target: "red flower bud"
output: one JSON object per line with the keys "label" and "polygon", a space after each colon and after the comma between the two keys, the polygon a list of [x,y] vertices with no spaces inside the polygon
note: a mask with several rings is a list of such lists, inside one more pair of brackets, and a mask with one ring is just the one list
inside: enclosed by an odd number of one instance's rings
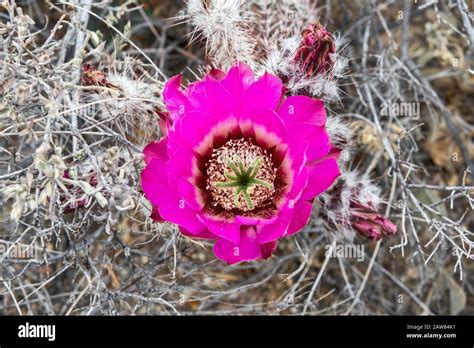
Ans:
{"label": "red flower bud", "polygon": [[369,205],[363,205],[355,202],[351,205],[352,223],[352,227],[367,238],[377,240],[390,235],[396,234],[397,230],[397,226],[388,219],[382,216]]}
{"label": "red flower bud", "polygon": [[86,86],[94,86],[113,87],[113,85],[108,82],[107,79],[106,74],[103,72],[95,69],[89,64],[84,64],[82,67],[83,74],[81,78],[81,84],[85,85]]}
{"label": "red flower bud", "polygon": [[308,77],[322,73],[332,75],[334,63],[332,55],[335,53],[335,44],[331,33],[322,25],[318,23],[314,23],[309,25],[302,31],[302,39],[299,47],[295,55],[295,63],[299,64],[300,68]]}

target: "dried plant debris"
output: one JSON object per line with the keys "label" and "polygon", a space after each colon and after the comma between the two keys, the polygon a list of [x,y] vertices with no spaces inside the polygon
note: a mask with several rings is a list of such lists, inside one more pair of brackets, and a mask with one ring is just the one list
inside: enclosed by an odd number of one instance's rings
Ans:
{"label": "dried plant debris", "polygon": [[[470,1],[371,1],[253,0],[123,1],[117,6],[108,1],[72,0],[66,2],[0,0],[0,281],[0,312],[7,315],[255,314],[264,315],[474,314],[474,139],[474,46],[473,9]],[[313,200],[298,233],[260,250],[262,260],[229,265],[213,256],[214,240],[186,235],[178,225],[160,215],[160,208],[146,198],[141,174],[149,161],[146,145],[169,137],[179,119],[180,93],[193,93],[200,81],[220,81],[235,64],[248,67],[257,79],[267,73],[280,81],[282,100],[294,97],[320,100],[319,109],[327,113],[325,129],[331,148],[328,153],[336,162],[341,175]],[[228,164],[216,163],[214,195],[228,208],[249,214],[279,189],[276,184],[279,173],[269,152],[233,134],[226,146],[237,145],[236,153],[257,153],[261,161],[244,163],[252,170],[247,179],[272,181],[255,191],[246,186],[249,202],[241,189],[237,200],[221,198],[223,176],[230,180]]]}

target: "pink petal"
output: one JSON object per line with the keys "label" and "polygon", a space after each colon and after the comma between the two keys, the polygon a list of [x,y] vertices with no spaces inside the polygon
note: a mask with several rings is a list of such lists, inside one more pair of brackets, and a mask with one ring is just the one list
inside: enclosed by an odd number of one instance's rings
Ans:
{"label": "pink petal", "polygon": [[306,162],[307,158],[306,154],[308,150],[308,143],[305,138],[301,136],[297,133],[291,133],[289,132],[286,137],[285,141],[288,145],[288,150],[284,162],[286,166],[292,170],[294,174],[298,174],[302,169]]}
{"label": "pink petal", "polygon": [[204,195],[201,189],[197,187],[187,179],[181,178],[178,182],[178,191],[185,201],[191,206],[193,210],[198,211],[202,210],[205,204],[203,200]]}
{"label": "pink petal", "polygon": [[301,172],[294,177],[292,186],[290,191],[287,196],[289,200],[290,199],[294,202],[298,201],[300,198],[302,192],[305,188],[307,186],[308,180],[308,172],[307,168],[304,167]]}
{"label": "pink petal", "polygon": [[210,146],[212,146],[217,142],[221,141],[223,143],[234,130],[238,128],[238,122],[236,117],[232,115],[221,115],[220,119],[217,119],[212,129],[209,134],[198,146],[194,148],[195,151],[202,155],[206,153]]}
{"label": "pink petal", "polygon": [[336,160],[336,161],[338,160],[341,153],[341,149],[340,149],[336,147],[332,146],[328,154],[325,158],[332,158]]}
{"label": "pink petal", "polygon": [[173,120],[172,120],[169,112],[160,110],[154,110],[154,112],[158,117],[158,124],[162,135],[166,137],[168,134],[168,129],[172,126],[173,122]]}
{"label": "pink petal", "polygon": [[239,243],[234,243],[221,238],[218,238],[214,246],[214,252],[218,258],[230,264],[258,259],[262,257],[262,253],[259,242],[257,240],[256,233],[253,227],[243,227],[240,235],[240,239]]}
{"label": "pink petal", "polygon": [[214,115],[218,116],[223,114],[227,115],[229,110],[233,109],[235,105],[235,99],[222,85],[219,81],[208,79],[209,80],[204,80],[194,84],[192,90],[188,92],[189,102],[193,109],[186,112],[195,110],[205,114]]}
{"label": "pink petal", "polygon": [[322,126],[326,123],[326,113],[323,102],[320,100],[304,96],[289,96],[283,103],[279,109],[278,112],[280,116],[286,124],[295,123],[309,123]]}
{"label": "pink petal", "polygon": [[227,221],[218,217],[211,216],[204,214],[199,214],[198,217],[201,222],[208,228],[210,232],[221,238],[219,239],[224,239],[233,243],[238,244],[240,240],[240,229],[241,225],[231,221]]}
{"label": "pink petal", "polygon": [[184,235],[189,237],[207,239],[216,239],[216,236],[214,235],[210,232],[207,229],[201,232],[196,233],[192,233],[187,230],[181,226],[180,227],[180,232]]}
{"label": "pink petal", "polygon": [[330,147],[329,153],[322,157],[315,160],[308,160],[306,163],[306,165],[310,167],[316,164],[324,161],[328,159],[333,159],[337,161],[338,161],[342,150],[336,147],[331,144]]}
{"label": "pink petal", "polygon": [[165,170],[164,171],[166,162],[165,162],[158,158],[154,158],[145,168],[141,173],[142,188],[146,197],[153,205],[158,206],[166,202],[166,196],[169,195],[176,196],[174,191],[170,189],[167,176]]}
{"label": "pink petal", "polygon": [[245,92],[255,79],[254,75],[250,67],[242,63],[238,63],[230,69],[227,75],[221,82],[224,87],[234,98],[238,98],[239,100],[243,97]]}
{"label": "pink petal", "polygon": [[264,225],[269,224],[273,222],[277,219],[277,216],[268,219],[260,218],[245,216],[237,215],[235,218],[236,223],[240,224],[241,225]]}
{"label": "pink petal", "polygon": [[[251,127],[256,139],[257,143],[265,148],[269,148],[281,143],[285,136],[287,131],[283,123],[277,114],[270,110],[258,110],[260,111],[255,111],[241,118],[239,124],[241,128],[245,130],[246,128]],[[248,126],[248,123],[253,124]]]}
{"label": "pink petal", "polygon": [[166,205],[162,205],[158,208],[160,214],[164,219],[168,221],[182,226],[192,234],[197,234],[202,233],[207,230],[207,229],[198,218],[196,214],[189,205],[185,203],[183,199],[180,199],[176,201],[169,201]]}
{"label": "pink petal", "polygon": [[[289,143],[287,151],[283,161],[277,171],[277,176],[279,177],[287,183],[284,193],[286,197],[293,199],[298,196],[306,182],[307,173],[303,173],[304,165],[306,161],[306,156],[305,154],[308,146],[307,141],[295,134],[289,134],[286,139]],[[281,201],[275,203],[279,206]]]}
{"label": "pink petal", "polygon": [[169,182],[175,184],[181,179],[190,179],[199,173],[199,170],[197,166],[197,161],[193,151],[186,147],[182,146],[169,153],[169,159],[166,165],[166,168],[162,168],[167,172]]}
{"label": "pink petal", "polygon": [[290,223],[288,227],[286,236],[289,236],[298,232],[308,223],[311,216],[312,208],[312,203],[306,201],[300,200],[295,204],[294,208],[294,212]]}
{"label": "pink petal", "polygon": [[180,87],[181,83],[182,75],[180,74],[169,79],[166,83],[163,92],[163,98],[165,102],[167,109],[170,112],[170,116],[173,121],[176,121],[182,117],[186,111],[190,111],[189,106],[188,98],[186,94],[182,92]]}
{"label": "pink petal", "polygon": [[275,110],[280,102],[282,91],[282,83],[279,78],[266,72],[262,77],[251,85],[247,90],[244,96],[245,107],[242,111],[249,114],[255,111],[264,109],[269,110]]}
{"label": "pink petal", "polygon": [[159,213],[159,211],[157,207],[153,206],[152,208],[152,212],[150,216],[154,221],[160,222],[164,222],[164,220]]}
{"label": "pink petal", "polygon": [[171,153],[168,161],[166,165],[166,169],[168,181],[185,201],[188,204],[196,211],[200,211],[204,207],[203,196],[203,192],[195,184],[194,178],[198,177],[201,174],[197,164],[197,159],[192,151],[188,148],[184,147],[180,147],[180,148]]}
{"label": "pink petal", "polygon": [[159,128],[161,132],[162,135],[166,137],[168,134],[168,130],[171,126],[172,120],[167,120],[159,119],[158,122]]}
{"label": "pink petal", "polygon": [[304,138],[308,142],[308,147],[306,153],[307,161],[311,161],[322,158],[328,154],[331,148],[330,140],[328,135],[324,127],[308,123],[299,123],[293,124],[287,126],[288,131],[291,134],[296,134],[300,137]]}
{"label": "pink petal", "polygon": [[170,133],[171,143],[174,146],[179,146],[186,145],[192,149],[196,147],[208,136],[215,125],[217,119],[211,115],[198,111],[191,111],[185,114],[180,122],[175,127],[175,132]]}
{"label": "pink petal", "polygon": [[274,223],[258,227],[258,239],[259,243],[267,243],[295,233],[301,230],[308,222],[310,218],[312,209],[312,204],[306,201],[301,201],[294,202],[290,200],[280,212],[277,219]]}
{"label": "pink petal", "polygon": [[270,257],[277,248],[278,242],[276,241],[272,241],[272,242],[261,244],[260,245],[261,252],[263,260],[264,259],[266,259]]}
{"label": "pink petal", "polygon": [[142,187],[146,197],[151,202],[153,206],[157,207],[159,216],[163,219],[183,226],[192,233],[196,233],[204,231],[205,227],[196,216],[192,208],[177,192],[177,188],[170,185],[167,179],[164,163],[155,157],[142,172]]}
{"label": "pink petal", "polygon": [[309,174],[308,183],[305,189],[302,194],[301,199],[305,200],[309,200],[314,198],[318,195],[326,190],[330,187],[340,174],[339,168],[336,159],[330,158],[312,165],[308,166]]}
{"label": "pink petal", "polygon": [[281,238],[286,235],[286,232],[291,220],[293,213],[293,207],[286,205],[282,207],[275,222],[273,223],[257,227],[257,232],[258,240],[261,244],[273,241]]}
{"label": "pink petal", "polygon": [[146,146],[143,151],[144,153],[144,159],[146,164],[150,163],[151,159],[157,158],[161,160],[162,161],[166,161],[168,156],[167,155],[167,150],[168,140],[167,138],[163,138],[159,141],[150,143]]}

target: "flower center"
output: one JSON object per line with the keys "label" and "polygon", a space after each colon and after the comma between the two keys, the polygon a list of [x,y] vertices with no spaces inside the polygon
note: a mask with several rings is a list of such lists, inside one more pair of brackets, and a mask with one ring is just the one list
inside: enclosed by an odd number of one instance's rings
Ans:
{"label": "flower center", "polygon": [[264,150],[260,147],[253,144],[248,140],[244,139],[229,140],[222,146],[213,150],[210,159],[206,165],[207,181],[206,188],[213,200],[213,205],[220,206],[226,210],[230,210],[249,211],[264,206],[273,195],[275,191],[274,184],[276,173],[271,156]]}

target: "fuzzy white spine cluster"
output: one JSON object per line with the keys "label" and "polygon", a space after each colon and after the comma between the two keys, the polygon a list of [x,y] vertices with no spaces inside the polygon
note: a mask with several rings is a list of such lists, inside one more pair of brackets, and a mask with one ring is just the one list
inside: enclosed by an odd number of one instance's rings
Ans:
{"label": "fuzzy white spine cluster", "polygon": [[215,66],[222,69],[227,69],[237,60],[245,62],[253,67],[254,63],[253,54],[255,46],[255,40],[252,39],[248,28],[252,18],[251,14],[246,8],[246,2],[243,0],[214,0],[210,1],[196,0],[189,0],[187,3],[187,18],[195,28],[191,35],[194,41],[200,38],[205,38],[207,55]]}
{"label": "fuzzy white spine cluster", "polygon": [[346,164],[349,160],[354,151],[353,130],[349,127],[347,123],[343,121],[340,117],[334,116],[328,116],[326,124],[326,129],[331,140],[331,144],[341,150],[340,159],[339,161],[341,170],[344,170]]}
{"label": "fuzzy white spine cluster", "polygon": [[134,76],[130,76],[131,66],[126,65],[121,69],[110,69],[114,72],[109,72],[105,73],[108,87],[100,90],[99,93],[89,93],[88,98],[93,104],[97,103],[99,110],[96,114],[99,119],[111,121],[115,128],[121,133],[126,135],[136,143],[140,145],[144,145],[148,142],[158,137],[158,118],[155,112],[163,107],[161,97],[163,85],[161,82],[142,76],[140,79]]}
{"label": "fuzzy white spine cluster", "polygon": [[130,78],[124,74],[115,73],[107,74],[107,79],[110,84],[116,87],[109,90],[118,99],[107,105],[113,108],[115,114],[131,114],[135,112],[145,113],[146,112],[150,112],[158,106],[153,103],[157,98],[161,91],[158,87],[146,82]]}

